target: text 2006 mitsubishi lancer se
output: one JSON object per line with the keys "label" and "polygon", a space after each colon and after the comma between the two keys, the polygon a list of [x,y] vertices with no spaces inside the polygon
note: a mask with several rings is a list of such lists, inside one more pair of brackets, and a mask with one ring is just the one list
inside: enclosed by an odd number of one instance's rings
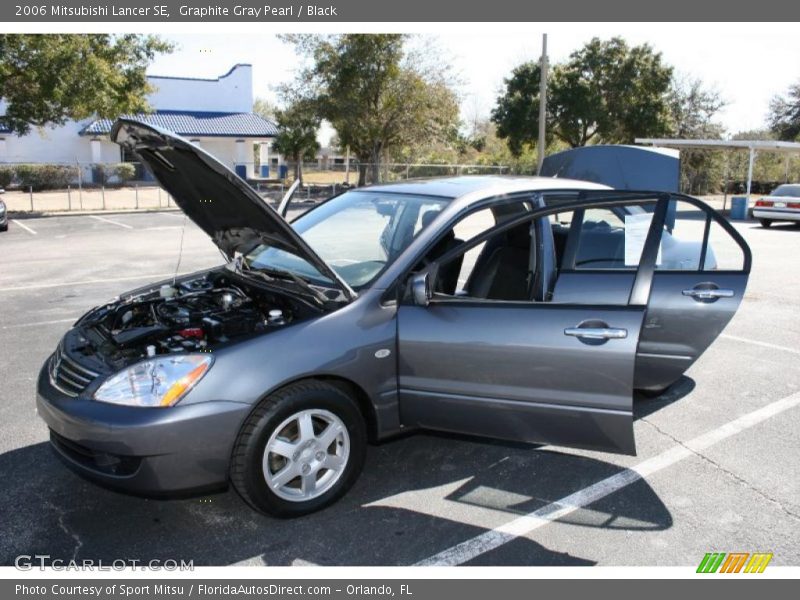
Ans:
{"label": "text 2006 mitsubishi lancer se", "polygon": [[708,347],[735,313],[745,290],[752,259],[747,244],[727,222],[701,201],[678,194],[618,191],[587,182],[539,178],[463,177],[373,186],[352,190],[326,201],[289,224],[238,177],[204,151],[166,131],[131,120],[119,120],[112,131],[113,139],[138,155],[186,214],[211,237],[228,260],[224,266],[143,287],[88,312],[68,331],[42,369],[38,382],[38,412],[50,428],[52,444],[64,461],[81,474],[116,489],[146,495],[198,492],[232,485],[254,509],[278,516],[302,515],[332,503],[352,486],[364,464],[366,444],[409,430],[426,429],[634,454],[632,407],[634,390],[659,391],[676,381]]}

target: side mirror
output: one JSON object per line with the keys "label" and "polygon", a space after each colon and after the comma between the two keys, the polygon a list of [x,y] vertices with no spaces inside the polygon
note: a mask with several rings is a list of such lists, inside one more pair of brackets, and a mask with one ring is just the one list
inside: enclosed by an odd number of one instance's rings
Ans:
{"label": "side mirror", "polygon": [[422,306],[428,306],[432,297],[431,287],[430,284],[431,276],[429,272],[425,271],[414,275],[411,282],[411,287],[412,297],[415,305]]}

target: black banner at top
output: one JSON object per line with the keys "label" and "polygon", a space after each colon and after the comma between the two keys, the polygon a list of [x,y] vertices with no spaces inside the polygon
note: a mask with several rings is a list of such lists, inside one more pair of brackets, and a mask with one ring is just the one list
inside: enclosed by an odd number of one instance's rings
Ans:
{"label": "black banner at top", "polygon": [[240,22],[267,23],[296,22],[529,22],[579,21],[598,22],[621,21],[723,21],[782,22],[800,20],[800,3],[783,0],[761,0],[757,2],[738,0],[673,0],[663,1],[621,0],[570,0],[563,2],[548,0],[438,0],[322,0],[310,4],[285,0],[242,0],[231,2],[220,0],[59,0],[50,1],[13,0],[0,4],[0,20],[6,23],[23,22]]}

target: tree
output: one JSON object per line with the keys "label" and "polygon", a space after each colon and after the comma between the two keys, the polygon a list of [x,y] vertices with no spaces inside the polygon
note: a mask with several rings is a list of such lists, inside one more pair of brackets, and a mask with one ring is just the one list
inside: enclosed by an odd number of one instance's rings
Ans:
{"label": "tree", "polygon": [[295,163],[295,179],[302,183],[302,163],[304,159],[312,158],[318,149],[317,132],[321,122],[315,103],[303,98],[294,98],[287,103],[287,108],[276,111],[275,116],[279,132],[275,139],[274,146],[276,151],[290,158]]}
{"label": "tree", "polygon": [[800,81],[789,87],[785,95],[777,95],[772,98],[769,109],[768,121],[770,128],[781,140],[792,141],[800,138]]}
{"label": "tree", "polygon": [[[637,136],[657,136],[666,134],[671,126],[668,97],[673,69],[662,62],[661,56],[648,45],[629,47],[622,38],[617,37],[607,41],[594,38],[582,48],[572,53],[566,63],[553,65],[548,87],[547,128],[549,135],[573,147],[596,143],[632,143]],[[510,149],[517,155],[522,152],[524,146],[532,146],[537,140],[540,66],[534,61],[519,66],[505,82],[506,88],[492,114],[492,119],[498,126],[498,135],[508,139]]]}
{"label": "tree", "polygon": [[271,101],[262,97],[257,97],[254,102],[252,112],[257,115],[268,120],[275,121],[278,110],[277,106]]}
{"label": "tree", "polygon": [[157,37],[148,35],[68,34],[39,35],[19,34],[1,34],[0,39],[0,98],[6,102],[6,113],[0,116],[0,124],[20,135],[28,133],[31,127],[63,124],[69,119],[79,120],[95,115],[105,118],[115,118],[124,113],[144,112],[149,108],[145,96],[151,90],[144,71],[158,53],[170,52],[173,46]]}
{"label": "tree", "polygon": [[[672,118],[670,136],[685,139],[721,139],[724,132],[723,126],[713,120],[726,103],[717,90],[705,87],[701,80],[683,76],[674,76],[669,97],[670,110]],[[685,148],[681,153],[681,186],[684,191],[695,194],[704,194],[717,189],[724,177],[725,159],[722,153],[714,150]]]}
{"label": "tree", "polygon": [[410,51],[405,48],[409,36],[389,34],[343,34],[328,36],[283,36],[284,40],[294,44],[297,51],[310,60],[310,66],[301,72],[294,86],[316,101],[320,116],[328,120],[336,131],[340,144],[349,147],[361,163],[359,175],[359,185],[366,182],[366,164],[371,165],[370,180],[379,181],[381,163],[389,153],[405,147],[417,147],[453,134],[458,124],[458,101],[445,67],[425,51]]}

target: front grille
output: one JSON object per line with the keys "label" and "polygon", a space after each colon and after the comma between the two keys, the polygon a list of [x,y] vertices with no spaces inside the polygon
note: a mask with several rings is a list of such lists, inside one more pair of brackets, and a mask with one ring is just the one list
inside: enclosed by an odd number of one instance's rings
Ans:
{"label": "front grille", "polygon": [[64,350],[62,341],[51,358],[49,371],[51,384],[64,394],[73,397],[77,397],[99,374],[79,364],[68,356]]}

